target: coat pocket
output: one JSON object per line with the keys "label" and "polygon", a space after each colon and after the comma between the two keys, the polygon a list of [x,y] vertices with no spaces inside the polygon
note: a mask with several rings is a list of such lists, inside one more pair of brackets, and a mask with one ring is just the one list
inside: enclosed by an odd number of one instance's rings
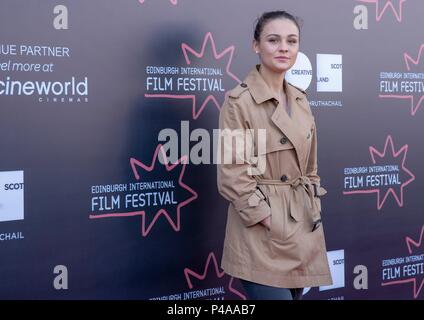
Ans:
{"label": "coat pocket", "polygon": [[298,191],[293,192],[288,204],[287,205],[288,210],[293,221],[300,222],[304,220],[306,212],[309,210],[308,201],[310,201],[308,195],[303,191],[305,190],[301,189]]}
{"label": "coat pocket", "polygon": [[287,240],[293,236],[298,230],[300,225],[298,221],[291,216],[289,209],[289,205],[286,201],[283,196],[271,196],[269,198],[271,210],[271,227],[269,232],[271,240],[278,242],[283,242]]}

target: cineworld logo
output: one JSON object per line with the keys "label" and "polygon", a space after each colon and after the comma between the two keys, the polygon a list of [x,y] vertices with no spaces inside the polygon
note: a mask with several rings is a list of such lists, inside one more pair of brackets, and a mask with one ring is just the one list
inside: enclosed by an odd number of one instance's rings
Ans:
{"label": "cineworld logo", "polygon": [[[59,97],[68,96],[69,100],[75,98],[81,100],[81,98],[88,99],[88,78],[86,77],[81,81],[73,77],[68,81],[27,81],[15,80],[8,76],[5,80],[0,79],[0,95],[7,96],[32,96],[36,95],[41,96],[50,96]],[[42,97],[38,101],[43,102]]]}
{"label": "cineworld logo", "polygon": [[7,221],[24,220],[24,175],[23,171],[9,171],[7,172],[0,172],[0,222]]}

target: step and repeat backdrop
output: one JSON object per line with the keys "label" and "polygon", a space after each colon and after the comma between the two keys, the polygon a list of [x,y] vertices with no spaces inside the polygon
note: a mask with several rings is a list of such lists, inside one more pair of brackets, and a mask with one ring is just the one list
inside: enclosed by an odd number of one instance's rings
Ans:
{"label": "step and repeat backdrop", "polygon": [[317,124],[319,147],[319,174],[328,193],[322,200],[329,262],[334,282],[332,286],[304,289],[306,299],[424,299],[424,178],[422,137],[424,133],[424,40],[422,36],[424,3],[420,0],[125,0],[1,0],[0,10],[0,299],[153,299],[174,300],[203,299],[247,299],[239,280],[224,274],[220,264],[228,204],[217,192],[215,151],[219,111],[226,93],[240,82],[259,60],[251,48],[255,19],[264,11],[284,9],[302,18],[301,49],[297,62],[287,75],[289,81],[306,90]]}

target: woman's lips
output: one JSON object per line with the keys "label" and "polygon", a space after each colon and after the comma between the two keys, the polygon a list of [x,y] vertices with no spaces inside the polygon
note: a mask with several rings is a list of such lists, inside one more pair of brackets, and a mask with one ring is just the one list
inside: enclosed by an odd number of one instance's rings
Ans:
{"label": "woman's lips", "polygon": [[290,58],[281,56],[277,57],[275,57],[276,60],[285,62],[289,60],[290,60]]}

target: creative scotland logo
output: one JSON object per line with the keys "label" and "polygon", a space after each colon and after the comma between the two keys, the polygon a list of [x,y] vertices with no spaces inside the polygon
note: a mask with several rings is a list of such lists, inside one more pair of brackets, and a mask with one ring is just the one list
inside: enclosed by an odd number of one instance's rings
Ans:
{"label": "creative scotland logo", "polygon": [[[339,93],[343,91],[342,87],[343,79],[343,70],[342,55],[338,54],[316,54],[316,96],[317,100],[309,100],[311,107],[342,107],[343,103],[340,99]],[[312,82],[314,73],[311,61],[308,56],[299,51],[296,62],[290,70],[286,74],[286,80],[292,84],[304,90],[308,89]],[[332,96],[325,95],[328,97],[334,98],[334,100],[321,100],[321,94],[331,92]]]}

